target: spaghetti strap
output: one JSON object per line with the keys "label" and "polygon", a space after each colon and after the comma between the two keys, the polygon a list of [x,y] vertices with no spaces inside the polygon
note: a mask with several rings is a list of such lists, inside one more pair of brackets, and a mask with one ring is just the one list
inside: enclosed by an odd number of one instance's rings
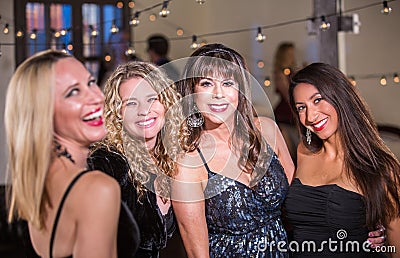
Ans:
{"label": "spaghetti strap", "polygon": [[62,198],[59,206],[57,211],[53,226],[50,240],[49,257],[50,258],[52,258],[52,252],[55,236],[56,231],[60,215],[65,201],[70,191],[79,178],[86,173],[90,171],[91,170],[85,170],[76,175],[75,177],[71,182],[69,185]]}
{"label": "spaghetti strap", "polygon": [[198,147],[197,150],[201,158],[208,173],[213,173],[210,169],[205,159],[205,158],[202,153],[200,149]]}

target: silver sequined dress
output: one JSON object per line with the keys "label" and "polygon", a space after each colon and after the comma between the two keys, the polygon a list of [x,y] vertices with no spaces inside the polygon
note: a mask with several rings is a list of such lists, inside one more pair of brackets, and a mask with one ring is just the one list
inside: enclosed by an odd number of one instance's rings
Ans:
{"label": "silver sequined dress", "polygon": [[278,158],[269,145],[268,150],[271,154],[271,160],[265,174],[255,186],[251,188],[235,180],[213,172],[209,168],[203,157],[200,150],[198,150],[205,164],[208,174],[209,181],[205,190],[205,196],[213,196],[205,200],[206,212],[206,218],[209,236],[210,257],[288,257],[288,252],[278,247],[287,247],[287,236],[282,224],[281,217],[281,206],[288,190],[289,186],[286,176]]}

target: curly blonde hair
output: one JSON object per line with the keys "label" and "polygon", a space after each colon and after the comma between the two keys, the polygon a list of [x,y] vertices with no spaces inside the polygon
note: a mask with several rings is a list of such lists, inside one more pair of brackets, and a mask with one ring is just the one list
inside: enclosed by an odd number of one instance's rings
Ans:
{"label": "curly blonde hair", "polygon": [[[156,185],[156,193],[165,198],[169,198],[170,185],[169,180],[175,176],[176,172],[176,158],[182,151],[181,147],[188,137],[188,132],[180,103],[180,95],[176,92],[174,83],[167,76],[164,71],[151,63],[138,61],[133,61],[118,66],[108,79],[104,87],[105,101],[105,107],[104,111],[107,130],[107,135],[103,140],[95,145],[95,149],[105,147],[108,149],[115,149],[127,157],[130,167],[129,175],[134,185],[136,181],[138,194],[140,197],[146,189],[146,185],[150,179],[150,173],[157,174]],[[166,111],[164,124],[157,136],[155,147],[149,151],[146,147],[142,139],[130,137],[123,127],[123,116],[121,115],[122,101],[119,92],[121,84],[133,78],[144,78],[158,94],[160,103],[163,105]]]}

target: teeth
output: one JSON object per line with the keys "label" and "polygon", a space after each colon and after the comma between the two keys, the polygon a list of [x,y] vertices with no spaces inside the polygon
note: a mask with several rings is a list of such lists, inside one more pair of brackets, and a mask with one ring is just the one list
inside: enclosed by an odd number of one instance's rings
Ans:
{"label": "teeth", "polygon": [[146,126],[154,122],[155,120],[155,118],[145,121],[141,122],[136,123],[140,126]]}
{"label": "teeth", "polygon": [[227,104],[223,104],[225,105],[210,105],[212,109],[221,110],[226,108],[227,106]]}
{"label": "teeth", "polygon": [[100,118],[102,116],[103,112],[104,111],[100,110],[96,112],[84,117],[83,120],[88,121],[88,120],[92,120]]}
{"label": "teeth", "polygon": [[326,118],[322,120],[318,123],[314,125],[315,128],[319,128],[320,127],[326,122],[327,118]]}

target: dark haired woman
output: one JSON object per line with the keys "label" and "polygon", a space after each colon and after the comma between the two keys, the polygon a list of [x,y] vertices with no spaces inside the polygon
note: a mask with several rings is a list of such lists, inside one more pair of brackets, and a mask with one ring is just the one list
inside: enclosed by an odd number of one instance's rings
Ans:
{"label": "dark haired woman", "polygon": [[[387,228],[389,244],[396,246],[398,258],[400,247],[400,167],[399,162],[380,137],[372,117],[365,103],[341,71],[329,65],[321,63],[314,63],[302,69],[292,78],[289,90],[291,107],[298,115],[296,116],[298,127],[302,140],[298,147],[296,176],[291,185],[285,204],[288,218],[293,227],[294,239],[300,246],[295,254],[299,257],[303,255],[310,256],[313,251],[316,258],[327,254],[339,257],[349,256],[354,257],[383,256],[379,248],[372,253],[367,239],[369,230],[373,230],[380,224]],[[301,243],[316,243],[316,249],[303,249]]]}

